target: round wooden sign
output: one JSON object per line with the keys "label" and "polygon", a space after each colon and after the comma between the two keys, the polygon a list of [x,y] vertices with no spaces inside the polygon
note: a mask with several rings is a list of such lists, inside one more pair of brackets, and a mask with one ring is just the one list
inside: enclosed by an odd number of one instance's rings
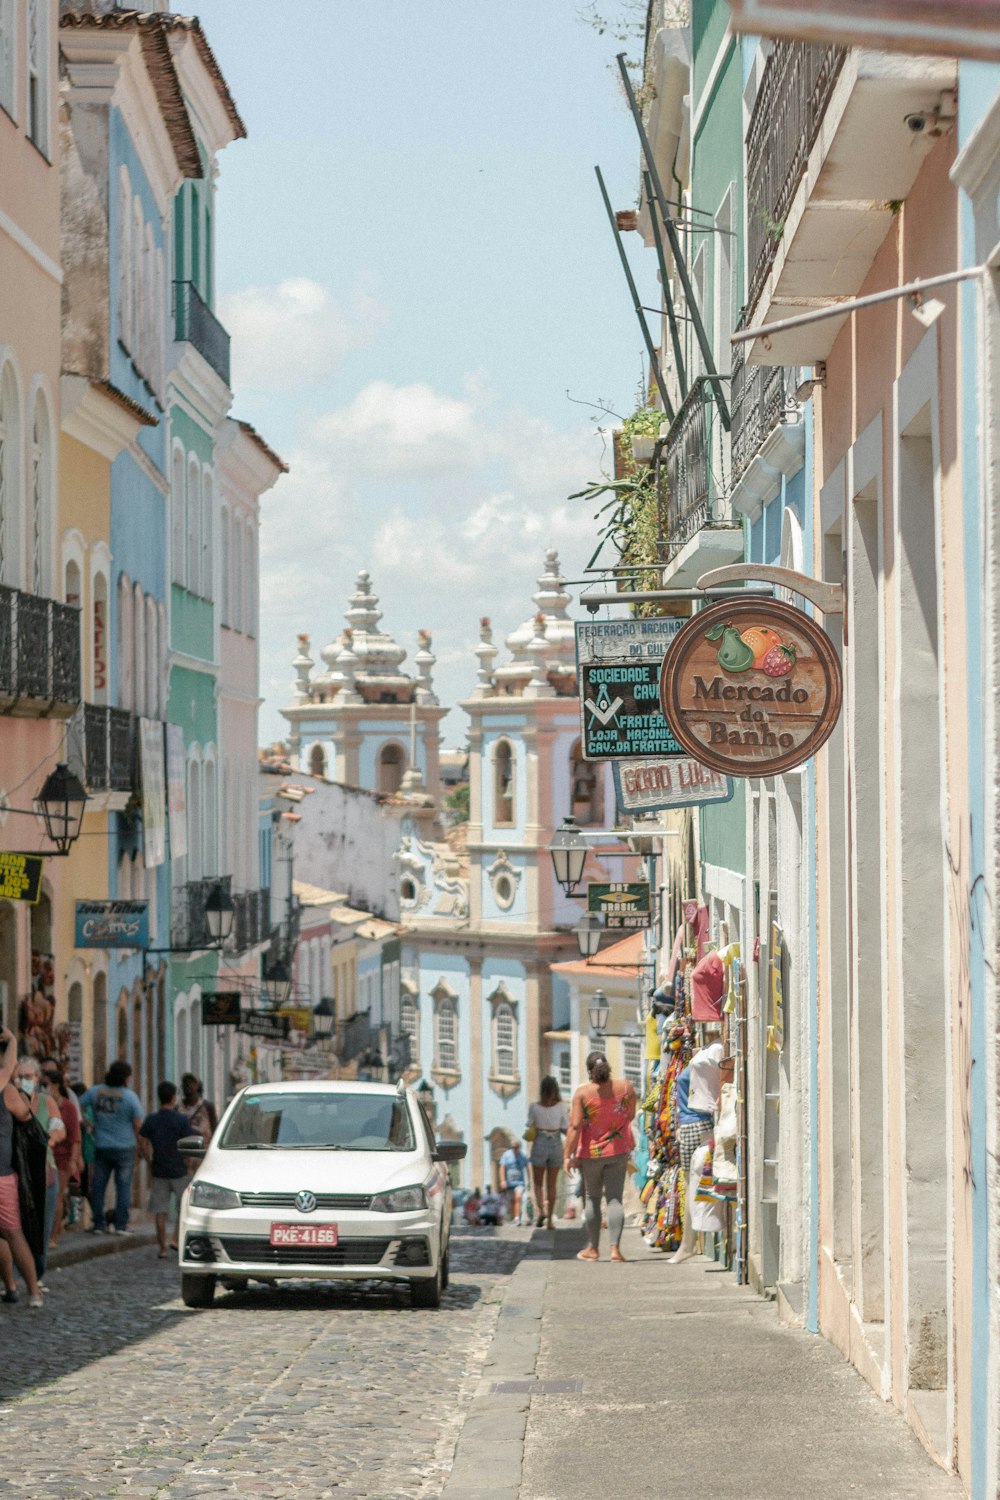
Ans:
{"label": "round wooden sign", "polygon": [[736,597],[713,604],[695,615],[676,636],[664,657],[660,680],[661,710],[675,737],[691,755],[708,767],[732,776],[755,777],[784,772],[811,758],[830,736],[842,707],[842,678],[839,660],[829,637],[817,623],[798,608],[772,598]]}

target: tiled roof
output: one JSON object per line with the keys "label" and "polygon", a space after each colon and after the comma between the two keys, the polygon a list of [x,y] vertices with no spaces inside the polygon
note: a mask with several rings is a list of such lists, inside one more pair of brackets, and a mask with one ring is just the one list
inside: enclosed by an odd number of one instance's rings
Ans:
{"label": "tiled roof", "polygon": [[87,9],[65,6],[60,12],[60,29],[137,31],[140,37],[144,61],[172,144],[179,169],[186,178],[201,178],[203,171],[197,145],[169,46],[165,22],[171,18],[154,13],[135,10],[115,10],[96,15]]}
{"label": "tiled roof", "polygon": [[165,26],[172,31],[187,31],[193,38],[201,59],[214,82],[220,99],[229,118],[236,138],[246,138],[247,132],[221,69],[196,16],[186,16],[166,13],[160,17]]}
{"label": "tiled roof", "polygon": [[551,971],[566,975],[581,975],[607,977],[620,977],[631,972],[639,974],[644,952],[644,933],[637,932],[602,949],[597,957],[589,962],[582,959],[561,962],[550,965]]}
{"label": "tiled roof", "polygon": [[275,452],[250,423],[239,419],[234,419],[242,432],[259,448],[261,452],[275,464],[281,472],[287,474],[289,470],[287,463]]}

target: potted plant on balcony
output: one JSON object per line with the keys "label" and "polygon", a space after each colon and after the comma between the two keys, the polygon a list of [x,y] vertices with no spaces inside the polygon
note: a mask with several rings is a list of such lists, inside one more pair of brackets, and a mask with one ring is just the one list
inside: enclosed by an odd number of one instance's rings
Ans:
{"label": "potted plant on balcony", "polygon": [[664,417],[663,411],[659,407],[644,406],[623,421],[622,428],[623,438],[627,439],[635,462],[639,464],[650,464],[654,458],[655,446]]}

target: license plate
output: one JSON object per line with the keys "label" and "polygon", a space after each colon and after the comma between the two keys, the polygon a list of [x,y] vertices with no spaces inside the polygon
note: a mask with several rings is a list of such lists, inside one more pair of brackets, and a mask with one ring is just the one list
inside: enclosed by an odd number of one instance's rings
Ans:
{"label": "license plate", "polygon": [[273,1223],[270,1230],[270,1245],[275,1246],[322,1246],[329,1247],[338,1245],[338,1226],[330,1223],[306,1224],[291,1224]]}

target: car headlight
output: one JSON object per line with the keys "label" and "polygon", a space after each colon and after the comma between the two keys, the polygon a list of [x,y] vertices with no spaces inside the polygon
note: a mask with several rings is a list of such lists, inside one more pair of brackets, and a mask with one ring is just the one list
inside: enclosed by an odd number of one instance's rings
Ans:
{"label": "car headlight", "polygon": [[428,1204],[423,1186],[410,1186],[375,1195],[372,1200],[371,1205],[372,1211],[394,1213],[424,1209]]}
{"label": "car headlight", "polygon": [[228,1209],[241,1207],[241,1200],[239,1192],[205,1181],[195,1181],[191,1188],[190,1195],[190,1206],[208,1209]]}

